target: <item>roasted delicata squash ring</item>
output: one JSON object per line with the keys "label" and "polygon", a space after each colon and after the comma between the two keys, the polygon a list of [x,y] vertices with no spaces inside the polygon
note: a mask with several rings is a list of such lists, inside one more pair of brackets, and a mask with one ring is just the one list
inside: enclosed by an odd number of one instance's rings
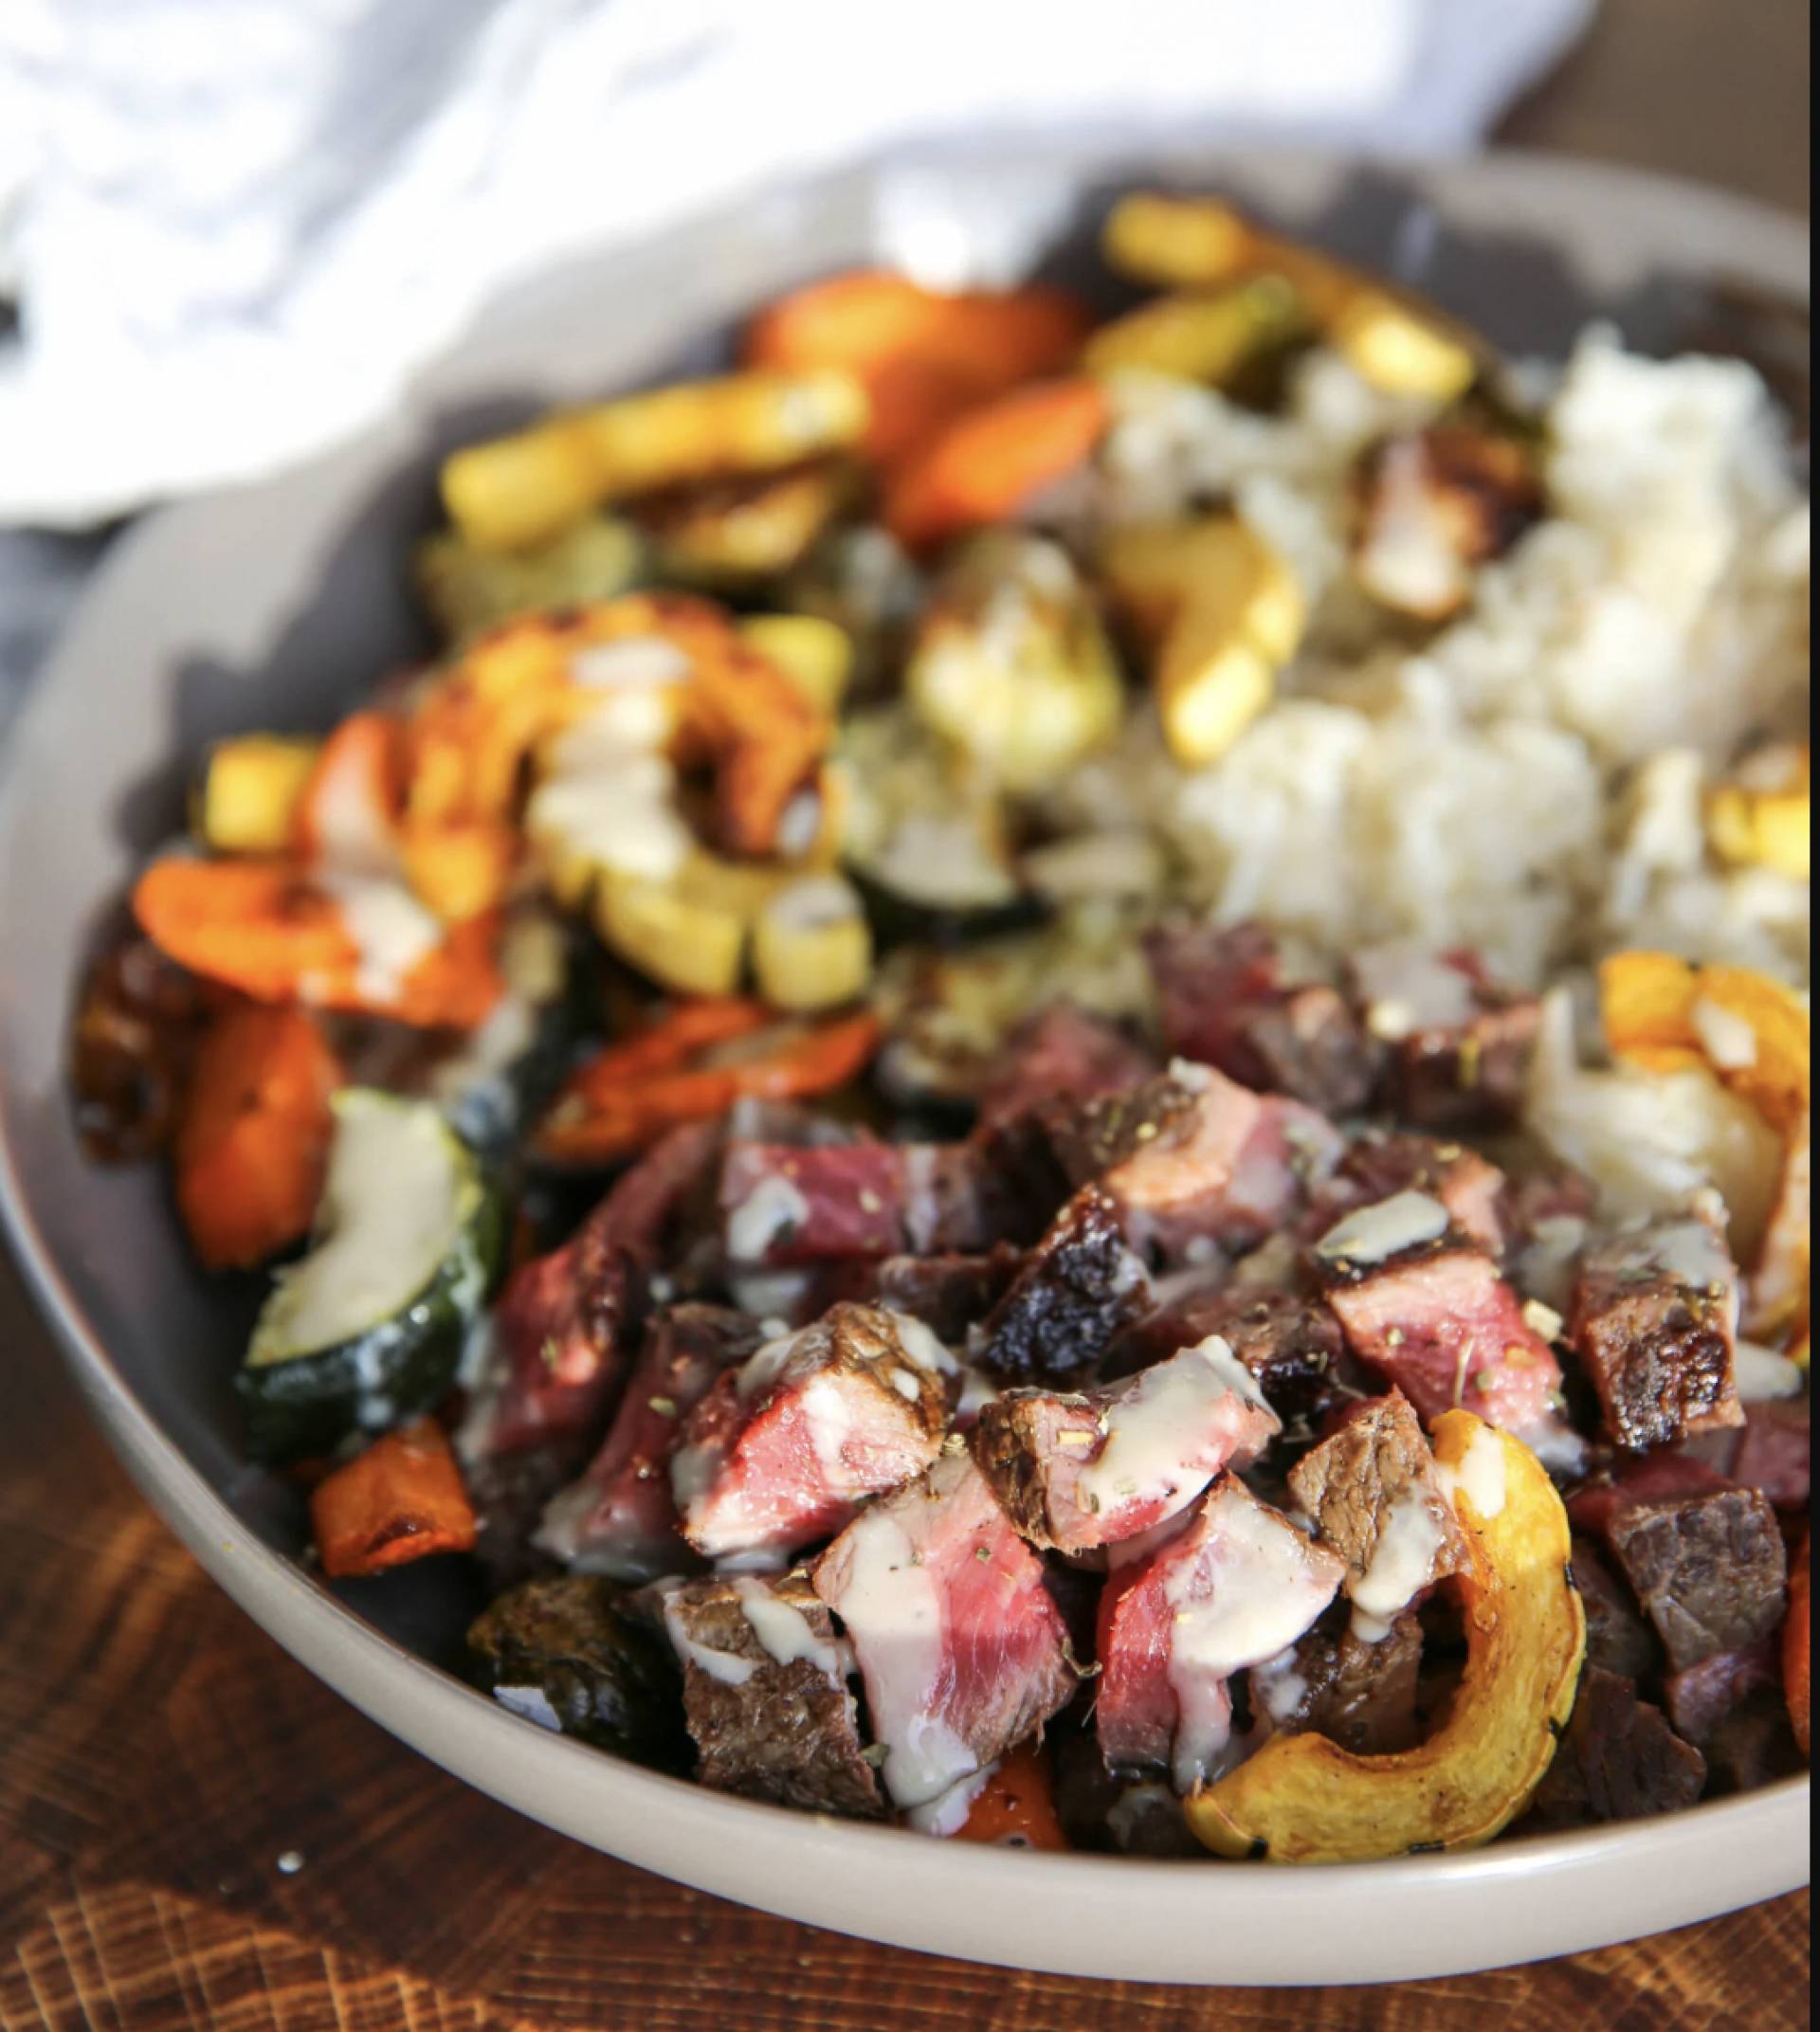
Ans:
{"label": "roasted delicata squash ring", "polygon": [[1433,1445],[1474,1556],[1460,1583],[1468,1647],[1465,1674],[1447,1718],[1426,1742],[1407,1752],[1356,1756],[1315,1733],[1276,1736],[1228,1776],[1190,1797],[1185,1811],[1198,1839],[1223,1856],[1287,1863],[1353,1863],[1405,1853],[1479,1847],[1522,1812],[1546,1772],[1574,1706],[1585,1646],[1585,1614],[1568,1570],[1570,1533],[1565,1508],[1538,1460],[1522,1442],[1456,1409],[1436,1421]]}

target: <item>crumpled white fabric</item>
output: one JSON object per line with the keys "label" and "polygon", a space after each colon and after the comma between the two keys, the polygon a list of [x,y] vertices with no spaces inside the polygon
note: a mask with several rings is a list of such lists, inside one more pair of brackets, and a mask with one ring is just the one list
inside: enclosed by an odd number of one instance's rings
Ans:
{"label": "crumpled white fabric", "polygon": [[180,491],[260,475],[328,445],[388,411],[419,366],[448,343],[486,298],[539,265],[840,159],[913,141],[1138,122],[1175,136],[1256,135],[1429,154],[1461,149],[1581,30],[1594,0],[8,0],[0,9],[0,290],[18,299],[20,333],[0,350],[0,519],[75,527]]}

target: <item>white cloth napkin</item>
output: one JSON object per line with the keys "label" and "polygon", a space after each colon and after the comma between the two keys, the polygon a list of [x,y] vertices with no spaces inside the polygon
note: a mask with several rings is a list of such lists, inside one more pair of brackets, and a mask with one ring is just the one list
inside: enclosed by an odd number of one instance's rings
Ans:
{"label": "white cloth napkin", "polygon": [[20,333],[0,350],[0,518],[73,527],[188,489],[256,476],[328,445],[379,415],[488,297],[537,266],[844,157],[918,140],[1111,121],[1435,153],[1464,148],[1583,27],[1594,0],[7,0],[0,7],[0,290],[18,299]]}

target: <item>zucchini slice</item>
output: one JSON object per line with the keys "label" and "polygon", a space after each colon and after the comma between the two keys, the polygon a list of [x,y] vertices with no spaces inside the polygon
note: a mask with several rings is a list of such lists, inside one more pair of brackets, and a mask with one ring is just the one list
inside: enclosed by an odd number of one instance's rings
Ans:
{"label": "zucchini slice", "polygon": [[503,1255],[503,1206],[472,1152],[433,1105],[354,1087],[334,1099],[336,1129],[313,1247],[300,1261],[282,1270],[257,1321],[237,1383],[250,1448],[262,1460],[284,1460],[329,1452],[354,1430],[383,1430],[432,1408],[453,1381],[465,1334],[489,1295]]}

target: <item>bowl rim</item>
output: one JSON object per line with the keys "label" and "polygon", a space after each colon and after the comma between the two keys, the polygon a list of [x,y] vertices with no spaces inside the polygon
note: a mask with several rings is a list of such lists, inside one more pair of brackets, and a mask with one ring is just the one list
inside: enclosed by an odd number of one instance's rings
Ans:
{"label": "bowl rim", "polygon": [[[1042,1855],[918,1840],[891,1827],[839,1822],[733,1798],[608,1755],[518,1717],[377,1629],[244,1525],[139,1402],[64,1277],[35,1212],[8,1120],[9,1097],[0,1082],[0,1219],[33,1300],[108,1438],[142,1492],[218,1584],[300,1663],[393,1734],[478,1788],[591,1845],[738,1902],[896,1945],[1068,1974],[1208,1983],[1284,1984],[1392,1980],[1447,1974],[1574,1951],[1711,1916],[1808,1881],[1808,1775],[1654,1820],[1499,1842],[1481,1850],[1298,1871],[1255,1864],[1212,1880],[1192,1867],[1140,1859]],[[1200,173],[1211,177],[1267,163],[1329,167],[1356,159],[1419,179],[1574,180],[1655,209],[1695,205],[1755,243],[1807,253],[1807,227],[1793,215],[1686,180],[1529,150],[1494,150],[1465,162],[1440,165],[1331,152],[1201,148]],[[68,626],[31,681],[0,748],[0,843],[5,840],[22,762],[77,631]],[[158,509],[117,541],[79,602],[79,616],[105,605],[143,555],[180,535],[188,503]],[[1065,1926],[1000,1950],[986,1914],[1024,1911],[1039,1883],[1068,1910],[1094,1911],[1105,1923],[1071,1938]],[[1203,1948],[1159,1970],[1143,1934],[1193,1939],[1210,1915],[1240,1920],[1244,1937],[1221,1941],[1208,1968]],[[1546,1892],[1501,1943],[1471,1940],[1483,1902],[1525,1885]],[[1305,1924],[1317,1889],[1344,1894],[1356,1915],[1347,1950],[1306,1938]],[[963,173],[1020,163],[1029,151],[999,141],[930,158],[942,172]],[[895,151],[792,180],[794,189],[901,168],[917,154]],[[1648,1914],[1633,1894],[1616,1917],[1595,1896],[1626,1875],[1656,1881]],[[1123,169],[1142,159],[1142,141],[1078,150],[1078,168]],[[877,1911],[863,1893],[874,1883],[910,1894]],[[1721,1855],[1739,1874],[1716,1893],[1708,1882]],[[1414,1893],[1426,1911],[1418,1927],[1394,1922]],[[1127,1949],[1119,1929],[1141,1910],[1150,1914]],[[799,1858],[793,1883],[775,1865],[786,1849]],[[250,484],[281,487],[295,468]]]}

